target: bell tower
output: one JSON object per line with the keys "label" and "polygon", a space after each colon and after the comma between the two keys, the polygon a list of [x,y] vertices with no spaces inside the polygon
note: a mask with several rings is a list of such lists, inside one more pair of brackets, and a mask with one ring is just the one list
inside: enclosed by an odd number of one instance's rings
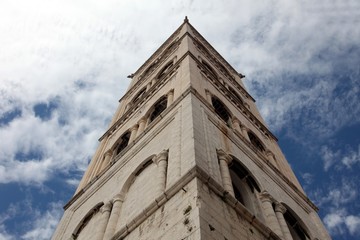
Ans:
{"label": "bell tower", "polygon": [[107,130],[99,139],[100,143],[73,197],[64,207],[65,211],[52,239],[90,239],[95,240],[146,239],[204,239],[208,240],[263,239],[303,240],[312,239],[331,239],[317,214],[317,207],[308,199],[278,145],[276,137],[269,130],[255,105],[255,101],[246,90],[242,82],[245,76],[237,72],[197,31],[185,17],[184,22],[136,72],[130,75],[131,83],[127,91],[120,100],[119,106]]}

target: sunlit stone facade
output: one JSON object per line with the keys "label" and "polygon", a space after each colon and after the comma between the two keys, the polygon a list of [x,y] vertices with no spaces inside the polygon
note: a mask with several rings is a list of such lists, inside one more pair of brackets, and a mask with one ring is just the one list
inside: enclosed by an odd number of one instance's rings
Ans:
{"label": "sunlit stone facade", "polygon": [[128,239],[204,239],[208,240],[263,239],[331,239],[317,214],[317,208],[306,196],[277,143],[276,137],[270,132],[255,105],[255,101],[245,89],[242,80],[244,76],[231,67],[201,35],[186,20],[147,61],[132,76],[131,86],[122,98],[108,130],[101,136],[99,146],[74,196],[66,205],[64,214],[54,234],[52,239]]}

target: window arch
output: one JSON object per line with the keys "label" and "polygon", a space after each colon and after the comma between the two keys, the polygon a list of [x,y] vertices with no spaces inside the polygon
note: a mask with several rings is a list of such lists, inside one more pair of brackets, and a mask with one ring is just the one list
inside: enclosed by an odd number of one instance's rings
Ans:
{"label": "window arch", "polygon": [[212,106],[213,106],[215,111],[219,117],[225,121],[229,126],[230,124],[230,122],[231,116],[229,112],[225,106],[218,98],[214,97],[211,98],[212,102]]}
{"label": "window arch", "polygon": [[240,202],[254,214],[261,218],[262,218],[260,207],[257,200],[256,194],[261,191],[259,186],[257,182],[251,174],[234,156],[229,166],[229,170],[232,184],[235,196],[236,199]]}
{"label": "window arch", "polygon": [[117,155],[128,146],[129,141],[131,134],[131,133],[132,132],[128,131],[121,136],[119,141],[116,147],[116,155]]}
{"label": "window arch", "polygon": [[167,97],[165,96],[163,96],[155,103],[150,114],[149,118],[149,122],[151,122],[163,112],[167,107]]}
{"label": "window arch", "polygon": [[166,75],[169,71],[170,69],[173,65],[173,61],[171,61],[165,65],[160,71],[157,77],[157,79],[159,79]]}
{"label": "window arch", "polygon": [[262,152],[266,151],[265,150],[265,147],[264,146],[259,139],[254,133],[250,132],[248,132],[248,135],[249,139],[253,146],[254,146],[259,150]]}
{"label": "window arch", "polygon": [[86,236],[90,233],[92,232],[92,228],[96,223],[99,219],[98,218],[98,214],[100,210],[100,208],[105,204],[102,202],[97,204],[85,215],[77,226],[72,234],[72,237],[75,239],[86,239]]}

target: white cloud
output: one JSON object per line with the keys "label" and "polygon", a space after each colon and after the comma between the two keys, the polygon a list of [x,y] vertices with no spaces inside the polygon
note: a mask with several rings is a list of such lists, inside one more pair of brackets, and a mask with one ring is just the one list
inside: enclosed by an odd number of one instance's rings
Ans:
{"label": "white cloud", "polygon": [[333,211],[325,216],[323,220],[325,225],[332,235],[343,235],[347,231],[352,235],[358,235],[360,232],[360,217],[350,214],[349,215],[345,209],[339,209]]}
{"label": "white cloud", "polygon": [[16,238],[12,236],[8,233],[7,232],[4,225],[1,224],[0,227],[0,240],[12,240]]}
{"label": "white cloud", "polygon": [[314,179],[314,175],[310,173],[304,173],[301,175],[307,185],[308,185],[312,183]]}
{"label": "white cloud", "polygon": [[[16,182],[39,186],[60,172],[69,177],[63,181],[72,186],[78,185],[78,176],[67,175],[75,170],[80,176],[97,145],[97,139],[105,130],[115,110],[118,100],[128,87],[129,81],[126,76],[137,69],[181,23],[186,14],[199,31],[224,57],[236,69],[247,76],[245,83],[271,128],[277,131],[296,122],[297,129],[288,130],[288,134],[298,141],[311,143],[327,138],[349,123],[358,124],[360,114],[359,71],[353,68],[358,65],[359,60],[357,48],[360,34],[358,15],[355,10],[360,6],[357,0],[351,0],[334,4],[327,1],[295,1],[281,0],[265,2],[258,0],[239,1],[231,0],[224,3],[220,1],[167,1],[165,6],[163,1],[124,1],[110,0],[105,3],[97,1],[55,1],[36,0],[32,1],[5,1],[0,9],[0,67],[0,116],[15,109],[21,109],[22,115],[5,126],[0,126],[0,183]],[[317,198],[320,205],[327,204],[340,207],[355,200],[359,193],[347,183],[340,184],[321,192]],[[358,163],[360,150],[346,153],[326,145],[321,150],[325,171],[340,163],[349,168]],[[42,234],[49,237],[56,220],[50,216],[59,214],[50,210],[44,214],[38,213],[33,229],[22,236],[27,239],[35,239]],[[334,228],[345,224],[352,234],[358,223],[357,216],[332,212],[327,218],[328,226]],[[47,103],[55,98],[59,100],[59,105],[53,112],[51,119],[44,121],[34,116],[33,107],[40,102]],[[29,155],[28,159],[19,159],[18,153]],[[311,176],[303,174],[304,179],[311,182]],[[1,237],[11,237],[0,229]],[[30,157],[33,152],[39,153],[38,157]],[[347,89],[340,91],[345,82]]]}
{"label": "white cloud", "polygon": [[344,156],[343,157],[341,161],[347,168],[351,168],[354,164],[359,163],[360,163],[360,144],[358,147],[358,152],[351,150]]}
{"label": "white cloud", "polygon": [[352,235],[360,233],[360,218],[359,216],[355,216],[351,215],[345,218],[345,223],[347,227]]}
{"label": "white cloud", "polygon": [[356,200],[359,194],[357,186],[357,178],[349,178],[346,176],[338,176],[335,182],[328,182],[326,188],[322,188],[312,192],[311,197],[317,206],[322,207],[332,208],[337,209],[344,208],[349,205],[353,204]]}
{"label": "white cloud", "polygon": [[348,169],[350,169],[356,164],[360,162],[360,145],[358,145],[358,147],[357,151],[353,149],[349,146],[346,147],[345,150],[338,147],[324,146],[322,146],[321,151],[321,155],[323,162],[325,171],[328,171],[330,167],[334,166],[339,169],[340,168],[344,166]]}
{"label": "white cloud", "polygon": [[51,203],[49,209],[42,213],[38,211],[35,212],[35,221],[31,223],[31,229],[24,234],[23,234],[21,238],[27,240],[35,240],[50,239],[61,217],[63,212],[62,209],[62,204],[60,203]]}
{"label": "white cloud", "polygon": [[322,158],[324,163],[324,170],[326,171],[335,163],[339,161],[340,155],[340,150],[339,150],[335,152],[330,148],[326,146],[323,146],[321,149]]}

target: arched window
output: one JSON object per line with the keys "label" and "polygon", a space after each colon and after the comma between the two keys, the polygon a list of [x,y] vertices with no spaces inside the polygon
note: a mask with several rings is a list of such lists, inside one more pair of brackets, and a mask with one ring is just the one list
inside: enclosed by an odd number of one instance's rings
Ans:
{"label": "arched window", "polygon": [[168,97],[164,96],[163,97],[159,99],[155,105],[154,104],[153,109],[150,115],[149,120],[151,122],[165,110],[167,106],[167,98]]}
{"label": "arched window", "polygon": [[134,103],[143,96],[146,91],[146,87],[145,87],[141,89],[135,96],[132,100],[132,103]]}
{"label": "arched window", "polygon": [[245,167],[237,160],[234,157],[229,166],[229,168],[232,184],[234,190],[235,198],[240,202],[254,214],[261,217],[259,206],[256,199],[255,191],[260,192],[260,188],[256,181]]}
{"label": "arched window", "polygon": [[129,141],[131,133],[128,131],[120,137],[120,140],[116,148],[116,155],[117,155],[124,149],[128,146]]}
{"label": "arched window", "polygon": [[251,132],[248,132],[248,134],[250,141],[253,145],[254,146],[259,150],[262,152],[266,151],[265,150],[265,148],[261,142],[256,135]]}
{"label": "arched window", "polygon": [[287,224],[291,234],[294,240],[310,240],[309,234],[306,232],[302,226],[303,225],[299,222],[297,217],[293,214],[291,212],[288,208],[287,210],[284,214],[284,218]]}
{"label": "arched window", "polygon": [[230,115],[224,104],[218,99],[216,97],[212,97],[212,104],[216,113],[217,113],[219,117],[225,121],[229,126],[230,123]]}
{"label": "arched window", "polygon": [[229,91],[235,96],[235,101],[239,102],[239,103],[243,104],[242,98],[240,96],[236,91],[236,90],[231,87],[229,87]]}
{"label": "arched window", "polygon": [[172,61],[168,63],[161,69],[161,71],[159,73],[157,78],[159,79],[166,75],[169,71],[169,70],[173,65],[173,61]]}

